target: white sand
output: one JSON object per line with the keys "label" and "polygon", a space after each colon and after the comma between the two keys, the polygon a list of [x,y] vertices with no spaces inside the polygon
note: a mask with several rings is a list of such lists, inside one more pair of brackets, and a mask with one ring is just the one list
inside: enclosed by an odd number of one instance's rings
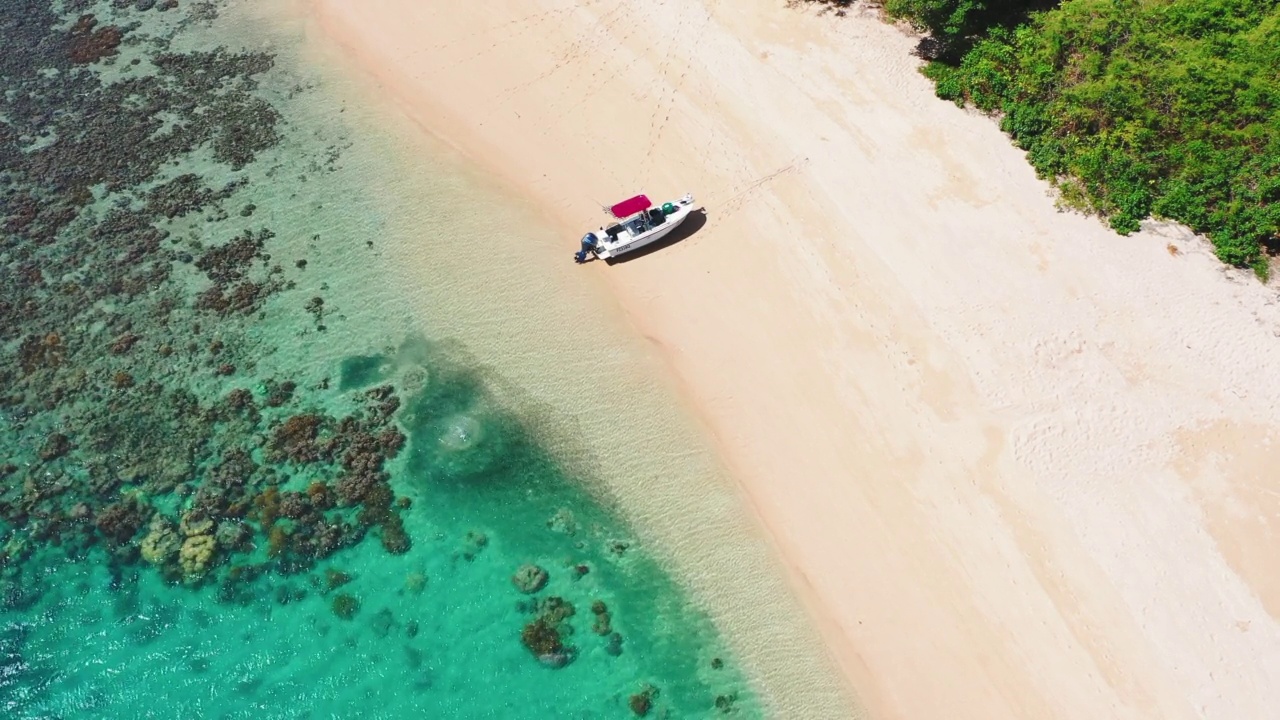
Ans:
{"label": "white sand", "polygon": [[[1280,380],[1280,314],[1275,291],[1219,266],[1199,241],[1169,226],[1120,239],[1095,220],[1055,211],[1049,193],[992,122],[936,100],[909,54],[913,39],[869,16],[819,17],[762,2],[527,0],[431,4],[410,0],[310,0],[314,21],[417,122],[532,199],[564,230],[563,244],[546,246],[568,263],[581,233],[599,224],[599,205],[643,190],[662,200],[691,190],[708,209],[707,226],[677,245],[626,264],[576,267],[586,284],[604,284],[668,364],[789,567],[795,588],[862,701],[876,718],[1268,718],[1280,707],[1280,519]],[[751,608],[726,608],[722,620],[730,627],[753,623]]]}

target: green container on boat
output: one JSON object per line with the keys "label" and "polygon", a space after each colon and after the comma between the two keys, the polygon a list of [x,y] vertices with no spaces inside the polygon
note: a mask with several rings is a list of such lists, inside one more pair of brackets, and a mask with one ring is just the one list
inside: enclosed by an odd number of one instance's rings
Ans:
{"label": "green container on boat", "polygon": [[661,209],[664,216],[672,214],[676,211],[676,207],[672,202],[668,202],[663,204]]}

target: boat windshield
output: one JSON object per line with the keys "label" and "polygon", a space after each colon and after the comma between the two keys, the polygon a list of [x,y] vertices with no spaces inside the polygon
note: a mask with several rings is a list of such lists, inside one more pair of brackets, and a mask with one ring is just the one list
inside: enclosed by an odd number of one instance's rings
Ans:
{"label": "boat windshield", "polygon": [[627,222],[626,226],[629,232],[633,235],[638,235],[647,231],[649,228],[644,215],[640,215],[632,220]]}

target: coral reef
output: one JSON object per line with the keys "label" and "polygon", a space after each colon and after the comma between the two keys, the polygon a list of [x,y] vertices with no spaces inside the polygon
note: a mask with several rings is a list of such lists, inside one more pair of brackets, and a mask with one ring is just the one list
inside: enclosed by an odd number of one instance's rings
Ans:
{"label": "coral reef", "polygon": [[[167,39],[140,36],[117,1],[112,16],[120,26],[101,26],[95,16],[83,16],[68,29],[46,1],[16,0],[11,12],[24,22],[3,26],[7,48],[0,69],[12,91],[0,97],[0,164],[7,180],[0,188],[0,254],[0,343],[13,350],[0,356],[0,406],[29,434],[43,438],[34,453],[47,468],[13,464],[0,488],[0,529],[23,533],[77,556],[99,542],[118,564],[140,559],[169,577],[212,573],[220,563],[264,547],[272,554],[269,569],[286,574],[305,571],[316,560],[362,540],[368,525],[381,526],[383,543],[393,553],[410,547],[382,466],[405,442],[391,419],[400,400],[389,386],[368,393],[366,407],[343,419],[310,413],[281,418],[271,411],[295,403],[301,387],[288,377],[265,380],[260,400],[248,389],[215,385],[225,396],[197,396],[187,381],[202,371],[224,379],[253,372],[255,348],[244,340],[248,324],[271,296],[290,287],[282,267],[271,263],[272,228],[209,230],[214,242],[171,238],[167,222],[194,215],[215,224],[227,218],[223,203],[254,209],[245,177],[215,186],[196,172],[169,173],[189,155],[206,151],[228,168],[241,169],[279,141],[277,111],[257,93],[257,77],[274,67],[270,54],[226,50],[173,52]],[[281,464],[305,464],[334,473],[336,464],[359,490],[346,498],[349,511],[338,511],[333,487],[317,479],[304,493],[281,489]],[[145,55],[154,71],[108,79],[94,72],[69,72],[74,65],[105,63],[124,44]],[[238,597],[246,572],[228,573],[219,597]],[[155,516],[151,502],[182,519]],[[36,473],[61,478],[55,488]],[[251,459],[261,445],[265,465]],[[137,2],[139,12],[156,4]]]}
{"label": "coral reef", "polygon": [[183,571],[188,578],[198,578],[206,573],[216,558],[217,546],[215,538],[210,535],[195,535],[186,538],[183,542],[179,554],[179,562]]}
{"label": "coral reef", "polygon": [[149,563],[158,567],[168,566],[177,556],[182,545],[182,540],[171,520],[160,514],[156,514],[152,519],[149,525],[149,532],[143,539],[140,546],[142,559]]}
{"label": "coral reef", "polygon": [[270,379],[265,383],[266,387],[266,392],[265,405],[268,407],[280,407],[288,403],[292,398],[298,386],[295,382],[288,380],[282,382],[278,382],[274,379]]}
{"label": "coral reef", "polygon": [[131,332],[127,332],[114,339],[109,347],[109,351],[113,354],[120,355],[127,354],[132,348],[141,338],[137,335]]}
{"label": "coral reef", "polygon": [[289,547],[290,539],[290,533],[284,526],[274,525],[268,529],[268,541],[267,554],[269,558],[278,558],[284,554]]}
{"label": "coral reef", "polygon": [[300,492],[288,491],[278,494],[279,499],[277,511],[280,516],[293,520],[301,520],[313,512],[309,497]]}
{"label": "coral reef", "polygon": [[310,484],[306,492],[313,508],[320,510],[329,510],[335,507],[336,503],[332,492],[327,484],[318,481]]}
{"label": "coral reef", "polygon": [[98,22],[93,14],[87,14],[80,17],[70,30],[67,50],[70,61],[75,64],[90,64],[110,55],[114,55],[123,38],[123,31],[114,25],[94,29]]}
{"label": "coral reef", "polygon": [[381,541],[384,548],[391,554],[404,554],[410,549],[411,543],[403,525],[403,521],[399,515],[389,514],[381,526]]}
{"label": "coral reef", "polygon": [[[275,329],[289,327],[308,337],[351,310],[320,283],[327,263],[318,249],[309,267],[284,240],[298,236],[253,183],[273,170],[255,159],[277,145],[284,123],[273,104],[281,84],[259,93],[259,81],[274,68],[271,54],[220,49],[189,50],[193,43],[174,41],[186,18],[166,20],[175,35],[146,35],[130,14],[179,8],[173,0],[96,3],[13,0],[0,31],[6,46],[0,65],[7,89],[0,101],[0,411],[13,431],[0,470],[0,609],[27,608],[41,592],[40,568],[60,556],[109,566],[112,591],[127,599],[140,578],[152,574],[187,590],[204,587],[222,603],[292,605],[306,596],[379,636],[425,639],[435,632],[404,615],[427,589],[426,562],[403,567],[406,609],[361,612],[360,583],[334,567],[356,567],[338,552],[374,537],[388,553],[402,554],[427,541],[416,513],[433,511],[432,494],[400,486],[395,462],[410,442],[399,425],[404,386],[381,384],[388,378],[410,378],[419,392],[436,387],[436,366],[373,373],[353,387],[318,380],[310,366],[291,367],[274,345]],[[537,598],[550,582],[546,569],[528,565],[511,577],[531,612],[510,626],[539,663],[560,668],[574,661],[573,605],[559,597]],[[475,530],[450,536],[440,552],[471,562],[489,547],[489,536]],[[621,636],[611,630],[608,611],[592,606],[592,629],[612,655],[621,652]],[[568,510],[560,510],[548,524],[565,535],[586,535]],[[415,404],[412,428],[435,420]],[[448,401],[432,409],[445,417],[460,411]],[[583,564],[563,571],[572,578],[587,574]],[[55,9],[99,15],[61,17]]]}
{"label": "coral reef", "polygon": [[521,638],[526,647],[537,656],[541,658],[561,651],[563,647],[559,632],[545,618],[537,618],[524,626]]}
{"label": "coral reef", "polygon": [[225,519],[218,522],[214,537],[219,547],[225,550],[234,552],[245,550],[253,532],[241,520]]}
{"label": "coral reef", "polygon": [[320,460],[321,450],[317,443],[321,426],[324,420],[322,415],[312,413],[293,416],[275,428],[266,449],[268,461],[277,462],[287,460],[299,464],[311,463]]}
{"label": "coral reef", "polygon": [[105,506],[97,515],[94,525],[110,545],[119,545],[129,542],[152,514],[150,508],[136,498],[131,496]]}
{"label": "coral reef", "polygon": [[67,454],[71,448],[71,444],[67,436],[58,432],[54,432],[49,435],[39,453],[40,460],[47,462],[61,457]]}
{"label": "coral reef", "polygon": [[280,514],[280,493],[277,487],[272,486],[267,488],[253,498],[252,502],[253,506],[252,517],[256,518],[264,531],[269,531]]}
{"label": "coral reef", "polygon": [[193,510],[184,514],[181,519],[179,527],[182,534],[187,537],[210,534],[214,531],[216,526],[215,522],[199,510]]}
{"label": "coral reef", "polygon": [[158,185],[145,194],[146,209],[151,213],[170,219],[183,217],[189,214],[200,212],[205,207],[220,203],[228,198],[245,185],[244,181],[234,182],[217,191],[207,187],[201,177],[193,173],[185,173]]}

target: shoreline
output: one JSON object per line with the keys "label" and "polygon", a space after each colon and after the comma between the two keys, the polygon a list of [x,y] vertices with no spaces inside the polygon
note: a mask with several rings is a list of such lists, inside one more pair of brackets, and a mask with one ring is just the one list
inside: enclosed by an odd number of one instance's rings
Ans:
{"label": "shoreline", "polygon": [[[1133,239],[1116,238],[1093,219],[1058,214],[1024,161],[990,121],[939,102],[915,71],[907,36],[857,12],[843,21],[757,4],[725,15],[698,3],[663,12],[659,2],[599,9],[593,3],[509,1],[487,9],[424,9],[402,0],[308,0],[315,21],[424,128],[542,204],[565,237],[566,264],[582,228],[595,227],[600,201],[644,191],[656,199],[691,191],[709,211],[707,226],[686,240],[635,262],[581,268],[601,273],[636,328],[666,361],[790,570],[794,588],[872,717],[1249,717],[1274,704],[1280,683],[1280,590],[1267,580],[1265,556],[1278,510],[1262,472],[1276,460],[1277,391],[1256,387],[1276,349],[1280,319],[1264,288],[1226,283],[1199,242],[1177,228],[1153,227]],[[1227,358],[1235,370],[1211,374]]]}
{"label": "shoreline", "polygon": [[[320,69],[324,96],[344,107],[346,122],[360,138],[366,160],[395,181],[377,212],[384,220],[380,233],[388,284],[400,290],[408,324],[434,336],[461,340],[474,362],[485,368],[504,404],[537,426],[540,442],[556,450],[557,460],[589,485],[590,492],[620,515],[681,589],[683,597],[714,623],[725,664],[748,675],[752,691],[741,709],[752,717],[763,708],[791,717],[858,717],[847,688],[788,584],[779,557],[711,449],[707,430],[677,386],[663,356],[641,335],[605,285],[606,275],[585,276],[557,250],[564,238],[533,201],[465,155],[465,150],[436,136],[350,67],[342,51],[320,36],[298,3],[285,0],[268,7],[257,22],[277,27],[287,38],[314,33],[302,61]],[[472,198],[472,203],[450,204],[449,218],[416,223],[412,204],[437,194],[437,182]],[[519,242],[503,248],[503,262],[494,263],[488,243],[461,243],[438,236],[449,226],[466,238],[516,229]],[[620,425],[646,428],[645,432],[621,438],[611,429]]]}

